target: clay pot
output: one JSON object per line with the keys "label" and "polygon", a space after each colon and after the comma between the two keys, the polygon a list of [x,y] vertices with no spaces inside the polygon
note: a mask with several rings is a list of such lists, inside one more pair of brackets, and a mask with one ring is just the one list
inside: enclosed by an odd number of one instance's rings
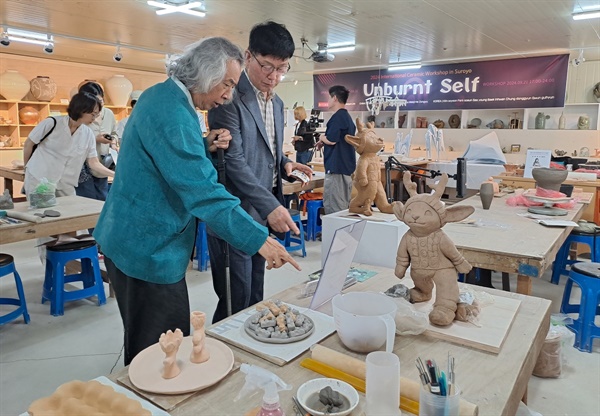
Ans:
{"label": "clay pot", "polygon": [[0,94],[7,100],[11,100],[15,101],[23,99],[30,89],[30,85],[28,80],[18,72],[15,70],[8,70],[1,75],[0,76]]}
{"label": "clay pot", "polygon": [[39,76],[31,80],[30,89],[32,94],[37,100],[42,101],[50,102],[55,96],[57,91],[57,87],[54,81],[48,77],[44,76]]}
{"label": "clay pot", "polygon": [[115,75],[106,81],[106,91],[113,105],[122,107],[127,106],[128,101],[133,89],[132,83],[126,78],[122,75]]}
{"label": "clay pot", "polygon": [[19,118],[22,124],[30,125],[34,125],[38,123],[39,119],[39,111],[33,107],[29,106],[25,106],[19,110]]}
{"label": "clay pot", "polygon": [[459,115],[457,114],[452,114],[449,118],[448,123],[451,129],[452,128],[458,128],[460,125],[461,120]]}
{"label": "clay pot", "polygon": [[445,122],[443,120],[439,119],[432,123],[436,128],[440,129],[444,128],[445,124]]}
{"label": "clay pot", "polygon": [[536,182],[536,186],[544,189],[558,191],[560,190],[560,186],[564,181],[567,177],[568,171],[559,169],[547,168],[536,168],[532,170],[532,175]]}

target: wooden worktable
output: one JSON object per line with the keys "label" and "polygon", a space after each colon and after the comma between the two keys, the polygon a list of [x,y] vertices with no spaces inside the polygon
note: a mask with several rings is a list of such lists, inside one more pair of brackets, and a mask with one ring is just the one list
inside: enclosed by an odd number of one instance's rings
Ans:
{"label": "wooden worktable", "polygon": [[[57,197],[58,204],[50,209],[60,212],[62,216],[55,218],[46,217],[37,222],[23,222],[22,224],[0,225],[0,245],[31,239],[50,236],[95,227],[104,203],[105,202],[92,199],[76,196]],[[29,202],[20,202],[15,204],[14,210],[33,215],[35,213],[42,212],[46,209],[29,209]]]}
{"label": "wooden worktable", "polygon": [[[527,214],[526,207],[512,207],[506,204],[507,196],[494,199],[489,210],[483,210],[479,196],[474,196],[458,202],[459,205],[472,205],[476,210],[468,219],[478,221],[478,226],[450,223],[443,229],[472,266],[505,273],[514,273],[518,274],[517,292],[523,294],[531,294],[531,277],[541,277],[547,268],[551,266],[558,251],[573,228],[546,227],[517,214]],[[581,217],[585,204],[579,203],[564,216],[557,217],[558,219],[576,221]]]}
{"label": "wooden worktable", "polygon": [[[574,185],[577,188],[581,188],[583,192],[588,192],[594,195],[589,205],[586,206],[581,218],[590,221],[600,224],[600,180],[592,181],[586,181],[566,180],[564,184]],[[525,178],[517,176],[499,175],[492,178],[501,181],[504,185],[516,188],[530,189],[535,188],[535,180],[532,178]]]}
{"label": "wooden worktable", "polygon": [[11,166],[0,166],[0,177],[4,177],[4,189],[8,190],[10,195],[14,198],[14,189],[13,181],[24,182],[25,173],[23,168],[15,169]]}
{"label": "wooden worktable", "polygon": [[[476,290],[482,290],[498,296],[522,300],[521,304],[501,350],[497,355],[425,336],[396,336],[394,351],[400,358],[402,376],[418,382],[418,375],[414,362],[417,356],[436,359],[445,364],[449,350],[455,358],[457,382],[461,387],[465,399],[478,405],[480,415],[514,415],[524,394],[535,363],[548,329],[551,301],[477,286]],[[214,386],[198,393],[171,411],[170,415],[242,415],[260,403],[260,394],[237,402],[232,401],[244,383],[244,374],[236,371]],[[237,361],[258,365],[273,372],[292,385],[292,391],[280,391],[280,400],[286,414],[294,415],[291,398],[304,381],[322,376],[300,366],[300,360],[311,356],[309,351],[282,367],[273,364],[238,348],[231,346]],[[364,282],[353,286],[346,291],[382,291],[399,281],[393,274],[393,270],[364,265],[356,265],[363,269],[378,270],[379,274]],[[301,286],[294,286],[272,297],[301,306],[308,306],[309,299],[297,299]],[[334,333],[319,344],[364,360],[366,355],[351,352],[341,345],[338,335]],[[361,402],[352,415],[359,416],[364,414],[365,395],[360,393]],[[115,380],[127,374],[126,368],[107,377]]]}

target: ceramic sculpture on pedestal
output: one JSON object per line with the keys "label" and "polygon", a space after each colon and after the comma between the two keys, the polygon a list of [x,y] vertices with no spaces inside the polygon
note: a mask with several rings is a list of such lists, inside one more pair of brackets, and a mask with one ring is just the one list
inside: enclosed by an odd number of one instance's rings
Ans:
{"label": "ceramic sculpture on pedestal", "polygon": [[353,175],[353,184],[359,193],[350,201],[349,212],[354,213],[358,213],[369,216],[372,216],[371,206],[374,202],[381,212],[388,213],[393,213],[393,207],[388,203],[381,179],[380,157],[376,154],[384,147],[384,141],[375,134],[372,123],[368,123],[366,128],[358,117],[356,120],[358,136],[345,135],[345,141],[353,146],[360,156],[357,162],[356,170]]}
{"label": "ceramic sculpture on pedestal", "polygon": [[123,107],[127,105],[130,96],[133,90],[132,83],[126,78],[122,75],[115,75],[106,81],[106,91],[113,105]]}
{"label": "ceramic sculpture on pedestal", "polygon": [[162,333],[159,339],[159,344],[162,350],[166,355],[163,361],[163,368],[162,377],[166,379],[170,379],[179,375],[181,371],[177,363],[177,353],[183,340],[183,334],[180,329],[176,329],[175,332],[169,330],[165,333]]}
{"label": "ceramic sculpture on pedestal", "polygon": [[198,311],[193,311],[191,314],[191,323],[194,329],[192,341],[193,345],[192,351],[190,355],[190,361],[193,363],[202,363],[208,361],[210,357],[210,353],[206,347],[205,349],[205,330],[204,328],[206,317],[205,313]]}
{"label": "ceramic sculpture on pedestal", "polygon": [[55,96],[57,91],[57,87],[55,82],[50,78],[46,76],[39,76],[31,80],[30,85],[30,90],[32,94],[37,100],[41,101],[50,102]]}
{"label": "ceramic sculpture on pedestal", "polygon": [[1,75],[0,76],[0,93],[6,100],[15,101],[22,100],[29,91],[30,89],[30,82],[16,70],[8,70]]}
{"label": "ceramic sculpture on pedestal", "polygon": [[[411,303],[425,302],[431,299],[434,284],[436,288],[436,299],[429,317],[430,322],[435,325],[444,326],[451,324],[455,318],[462,319],[468,314],[459,309],[459,290],[456,273],[468,273],[472,267],[457,250],[454,244],[441,229],[446,223],[462,221],[474,212],[474,207],[466,205],[454,205],[446,208],[441,198],[449,177],[444,173],[438,183],[432,187],[433,194],[418,194],[416,184],[412,182],[410,172],[404,172],[403,182],[410,196],[405,205],[396,201],[393,205],[395,216],[410,228],[400,240],[396,261],[395,275],[399,278],[403,278],[409,266],[412,268],[410,274],[415,286],[409,291]],[[461,304],[462,309],[469,308]]]}

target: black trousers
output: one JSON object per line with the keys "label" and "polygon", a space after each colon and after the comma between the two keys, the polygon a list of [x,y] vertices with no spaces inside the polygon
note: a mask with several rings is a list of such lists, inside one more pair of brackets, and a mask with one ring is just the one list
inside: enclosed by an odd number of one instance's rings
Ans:
{"label": "black trousers", "polygon": [[128,366],[135,356],[144,349],[158,342],[160,335],[168,330],[180,329],[186,337],[190,334],[190,310],[188,294],[185,278],[174,284],[157,284],[148,282],[128,276],[118,269],[109,258],[105,257],[105,263],[110,281],[113,286],[124,328],[124,364]]}
{"label": "black trousers", "polygon": [[[230,266],[229,270],[230,278],[232,313],[234,314],[250,306],[263,300],[265,265],[265,259],[259,254],[251,256],[229,245]],[[213,324],[227,317],[226,275],[224,247],[228,243],[208,232],[208,245],[214,289],[219,299],[213,318]]]}

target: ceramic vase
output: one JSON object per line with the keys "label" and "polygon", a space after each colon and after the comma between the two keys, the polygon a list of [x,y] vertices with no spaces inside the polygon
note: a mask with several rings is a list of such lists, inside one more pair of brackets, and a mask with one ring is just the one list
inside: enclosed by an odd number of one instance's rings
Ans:
{"label": "ceramic vase", "polygon": [[562,114],[561,112],[561,116],[559,118],[558,128],[562,130],[563,129],[565,129],[566,121],[566,119],[563,112]]}
{"label": "ceramic vase", "polygon": [[8,70],[1,75],[0,76],[0,94],[7,100],[17,101],[23,99],[30,89],[30,82],[16,70]]}
{"label": "ceramic vase", "polygon": [[546,120],[550,118],[550,116],[545,114],[541,112],[538,112],[537,116],[535,118],[535,129],[545,129],[545,126]]}
{"label": "ceramic vase", "polygon": [[548,190],[560,191],[560,186],[565,180],[567,178],[568,172],[567,170],[556,169],[550,168],[536,168],[532,170],[532,175],[536,182],[536,186]]}
{"label": "ceramic vase", "polygon": [[133,90],[132,83],[126,78],[122,75],[115,75],[106,82],[106,91],[113,105],[123,107],[127,105],[130,96]]}
{"label": "ceramic vase", "polygon": [[37,100],[41,101],[50,102],[55,96],[57,91],[57,87],[55,82],[51,78],[44,76],[38,76],[30,81],[30,89],[32,94]]}
{"label": "ceramic vase", "polygon": [[406,114],[402,114],[398,116],[398,128],[403,128],[403,126],[406,120],[407,115]]}
{"label": "ceramic vase", "polygon": [[588,130],[589,128],[589,118],[587,115],[583,115],[579,117],[577,126],[579,130]]}
{"label": "ceramic vase", "polygon": [[480,191],[480,197],[482,204],[482,206],[484,210],[488,210],[490,208],[492,201],[494,197],[494,191],[493,184],[488,182],[485,182],[481,184]]}
{"label": "ceramic vase", "polygon": [[25,106],[19,110],[19,118],[22,124],[31,125],[37,124],[39,120],[39,111],[33,107],[29,106]]}

